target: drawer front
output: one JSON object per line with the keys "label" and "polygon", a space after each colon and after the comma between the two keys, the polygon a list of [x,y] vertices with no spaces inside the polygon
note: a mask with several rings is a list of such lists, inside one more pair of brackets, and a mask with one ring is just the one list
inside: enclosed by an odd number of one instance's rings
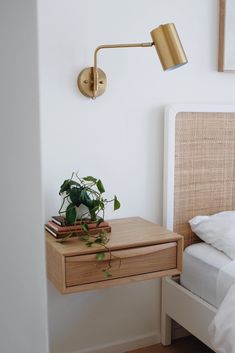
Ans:
{"label": "drawer front", "polygon": [[112,254],[116,257],[112,258],[111,277],[105,278],[102,269],[108,266],[109,258],[109,253],[107,252],[103,261],[97,262],[95,254],[75,256],[69,256],[65,257],[65,273],[66,287],[68,287],[102,281],[106,281],[110,279],[125,277],[154,272],[167,270],[176,268],[177,260],[177,243],[174,242],[169,243],[124,250],[112,251]]}

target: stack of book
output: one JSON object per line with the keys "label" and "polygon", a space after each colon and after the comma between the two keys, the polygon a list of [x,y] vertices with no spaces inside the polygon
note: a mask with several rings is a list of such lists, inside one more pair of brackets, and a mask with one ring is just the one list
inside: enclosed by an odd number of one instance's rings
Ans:
{"label": "stack of book", "polygon": [[[50,222],[49,220],[47,224],[45,224],[45,230],[58,239],[64,238],[72,233],[72,236],[75,236],[84,234],[84,230],[83,232],[82,227],[81,221],[77,221],[74,225],[66,225],[64,216],[52,216]],[[105,230],[107,232],[111,232],[111,228],[107,221],[100,223],[98,227],[96,223],[89,220],[85,220],[87,221],[83,221],[83,224],[86,223],[88,227],[88,232],[93,235],[98,234],[101,230]]]}

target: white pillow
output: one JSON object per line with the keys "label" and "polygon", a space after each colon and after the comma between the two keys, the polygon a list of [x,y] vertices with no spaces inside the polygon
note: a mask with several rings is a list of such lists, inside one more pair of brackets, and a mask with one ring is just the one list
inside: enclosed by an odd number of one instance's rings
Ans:
{"label": "white pillow", "polygon": [[223,251],[229,257],[234,260],[235,258],[235,211],[225,211],[209,216],[197,216],[191,219],[189,223],[193,232],[201,239],[219,250]]}

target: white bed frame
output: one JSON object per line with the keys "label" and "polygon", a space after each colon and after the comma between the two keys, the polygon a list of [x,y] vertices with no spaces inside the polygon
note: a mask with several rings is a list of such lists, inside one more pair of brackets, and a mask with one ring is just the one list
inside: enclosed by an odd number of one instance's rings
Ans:
{"label": "white bed frame", "polygon": [[[174,320],[209,347],[213,349],[211,345],[208,333],[208,326],[212,320],[216,313],[217,309],[178,284],[177,280],[168,277],[162,280],[162,299],[161,322],[161,341],[163,345],[171,345],[172,328],[171,321]],[[177,113],[182,112],[235,112],[235,105],[230,105],[174,105],[166,108],[165,115],[165,119],[164,174],[164,216],[163,220],[164,224],[168,229],[173,230],[174,204],[174,175],[175,153],[175,120]]]}

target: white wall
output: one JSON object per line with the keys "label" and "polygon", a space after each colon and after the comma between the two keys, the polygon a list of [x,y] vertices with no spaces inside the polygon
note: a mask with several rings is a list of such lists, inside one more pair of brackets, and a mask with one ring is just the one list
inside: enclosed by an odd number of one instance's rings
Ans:
{"label": "white wall", "polygon": [[1,45],[0,66],[0,119],[1,123],[0,132],[0,150],[1,170],[0,174],[1,186],[1,227],[0,260],[1,283],[0,298],[0,353],[48,353],[48,338],[46,300],[46,285],[42,202],[40,151],[38,81],[37,21],[36,0],[1,0],[0,5],[0,41]]}
{"label": "white wall", "polygon": [[[83,176],[89,174],[102,178],[109,193],[117,193],[122,203],[122,209],[114,215],[111,211],[107,212],[107,218],[138,215],[156,222],[161,222],[162,218],[163,112],[165,105],[173,103],[234,103],[234,74],[217,73],[218,29],[218,0],[147,0],[143,1],[127,0],[112,1],[62,0],[39,0],[40,65],[41,93],[43,168],[44,195],[46,211],[45,220],[57,212],[60,204],[58,193],[59,186],[64,179],[69,177],[72,171],[79,171]],[[51,353],[82,352],[86,349],[119,341],[134,340],[141,336],[147,336],[150,342],[159,337],[159,281],[151,281],[121,287],[86,293],[61,296],[52,285],[49,285],[49,322],[51,342]],[[83,97],[76,87],[76,78],[81,69],[92,64],[94,48],[99,44],[112,43],[151,41],[149,31],[161,23],[175,22],[189,59],[189,64],[176,71],[163,73],[154,48],[139,49],[111,50],[100,53],[98,60],[99,66],[106,72],[108,79],[108,87],[106,93],[95,101]]]}

